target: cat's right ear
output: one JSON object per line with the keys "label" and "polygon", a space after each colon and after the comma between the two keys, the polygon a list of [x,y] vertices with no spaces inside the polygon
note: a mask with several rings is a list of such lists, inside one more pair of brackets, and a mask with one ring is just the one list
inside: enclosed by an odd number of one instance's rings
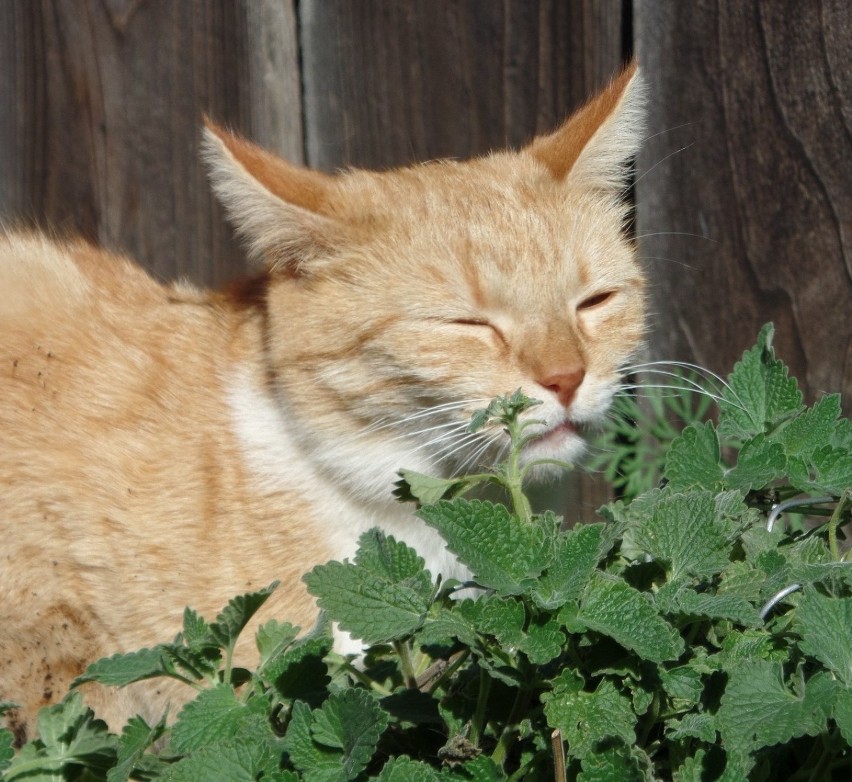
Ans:
{"label": "cat's right ear", "polygon": [[226,130],[205,118],[202,147],[213,189],[238,233],[246,242],[251,257],[262,261],[272,270],[295,276],[301,275],[309,261],[327,251],[342,229],[337,220],[323,213],[334,178],[323,173],[294,165]]}

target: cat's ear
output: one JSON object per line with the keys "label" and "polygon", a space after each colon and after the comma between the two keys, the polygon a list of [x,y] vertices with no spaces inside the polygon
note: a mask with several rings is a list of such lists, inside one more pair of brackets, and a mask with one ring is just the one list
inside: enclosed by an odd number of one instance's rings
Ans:
{"label": "cat's ear", "polygon": [[645,85],[634,61],[601,92],[576,112],[553,133],[537,138],[526,149],[545,165],[557,180],[568,180],[583,187],[619,194],[625,186],[629,172],[628,165],[637,152],[644,133],[646,94]]}
{"label": "cat's ear", "polygon": [[246,240],[251,257],[264,261],[273,270],[295,275],[300,275],[311,259],[326,252],[340,233],[341,227],[336,220],[323,212],[334,177],[292,164],[222,128],[205,118],[202,149],[213,188],[236,230]]}

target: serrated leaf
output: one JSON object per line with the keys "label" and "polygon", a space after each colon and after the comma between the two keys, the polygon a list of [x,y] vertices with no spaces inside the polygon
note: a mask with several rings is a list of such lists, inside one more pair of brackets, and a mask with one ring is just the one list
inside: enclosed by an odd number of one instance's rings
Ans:
{"label": "serrated leaf", "polygon": [[280,622],[276,620],[270,620],[259,627],[256,636],[256,645],[260,654],[258,673],[263,673],[267,666],[274,665],[276,659],[285,653],[292,645],[299,633],[299,628],[287,622]]}
{"label": "serrated leaf", "polygon": [[626,648],[634,650],[641,658],[657,662],[675,659],[684,651],[684,640],[669,623],[661,617],[648,598],[622,580],[597,572],[593,577],[583,594],[577,619],[588,628],[607,635]]}
{"label": "serrated leaf", "polygon": [[699,423],[691,424],[684,429],[679,437],[672,442],[667,453],[664,474],[672,490],[681,491],[693,488],[716,489],[722,485],[724,469],[721,463],[720,446],[715,426],[709,421],[703,424]]}
{"label": "serrated leaf", "polygon": [[383,768],[378,777],[371,777],[371,782],[440,782],[439,776],[432,767],[421,761],[413,760],[406,756],[400,756],[389,760]]}
{"label": "serrated leaf", "polygon": [[729,487],[746,492],[769,485],[773,481],[785,475],[787,464],[787,459],[781,444],[766,439],[764,435],[760,434],[744,443],[738,454],[737,464],[726,474],[725,481]]}
{"label": "serrated leaf", "polygon": [[601,557],[605,555],[606,541],[602,524],[589,524],[579,526],[558,536],[555,543],[553,559],[535,585],[532,594],[537,605],[547,610],[554,610],[569,601],[578,599]]}
{"label": "serrated leaf", "polygon": [[556,620],[552,620],[543,625],[532,624],[528,629],[526,636],[517,647],[525,653],[532,664],[537,665],[544,665],[559,656],[567,639]]}
{"label": "serrated leaf", "polygon": [[468,601],[459,609],[468,615],[478,631],[495,637],[502,646],[516,646],[524,639],[523,629],[526,619],[526,612],[522,603],[513,598],[504,598],[494,595],[487,595],[475,602]]}
{"label": "serrated leaf", "polygon": [[686,738],[696,738],[709,744],[714,744],[716,740],[715,720],[713,716],[705,713],[686,713],[682,719],[669,721],[666,730],[666,737],[675,741]]}
{"label": "serrated leaf", "polygon": [[608,679],[603,679],[594,692],[578,691],[572,688],[555,687],[553,691],[541,696],[548,725],[555,729],[559,729],[568,745],[570,756],[582,759],[594,750],[596,745],[604,740],[619,739],[631,747],[636,741],[634,730],[637,720],[629,698],[619,692]]}
{"label": "serrated leaf", "polygon": [[794,486],[804,492],[825,493],[840,495],[848,489],[852,488],[852,450],[825,445],[806,457],[793,457],[789,459],[789,479]]}
{"label": "serrated leaf", "polygon": [[730,552],[734,543],[727,539],[725,526],[720,522],[715,494],[708,491],[692,491],[687,493],[666,494],[659,497],[652,507],[649,518],[635,530],[635,543],[654,559],[668,565],[670,580],[677,581],[686,576],[709,577],[721,572],[730,562]]}
{"label": "serrated leaf", "polygon": [[14,736],[10,731],[0,728],[0,772],[9,767],[11,761],[15,754],[14,745]]}
{"label": "serrated leaf", "polygon": [[425,568],[424,559],[418,555],[414,549],[390,536],[385,535],[381,530],[374,528],[361,535],[358,542],[358,548],[355,558],[355,564],[392,583],[401,584],[412,589],[425,599],[429,600],[434,588],[429,572]]}
{"label": "serrated leaf", "polygon": [[832,715],[843,737],[848,744],[852,745],[852,688],[847,687],[839,691],[834,706]]}
{"label": "serrated leaf", "polygon": [[703,678],[701,673],[691,666],[679,666],[669,670],[659,669],[660,680],[666,693],[673,699],[680,702],[677,706],[684,708],[696,705],[700,699],[703,689]]}
{"label": "serrated leaf", "polygon": [[825,445],[831,444],[831,437],[838,424],[837,420],[841,414],[840,394],[826,394],[813,405],[772,435],[783,447],[786,454],[792,456],[804,456]]}
{"label": "serrated leaf", "polygon": [[800,648],[820,661],[830,670],[835,672],[848,686],[852,686],[852,598],[825,597],[812,588],[806,588],[795,612],[795,626],[801,636]]}
{"label": "serrated leaf", "polygon": [[88,666],[83,674],[75,679],[71,686],[75,687],[85,682],[96,681],[104,685],[120,687],[135,682],[158,676],[174,674],[174,670],[164,646],[158,646],[153,648],[145,648],[126,654],[118,654],[98,660]]}
{"label": "serrated leaf", "polygon": [[103,769],[114,763],[117,738],[108,733],[105,723],[96,719],[92,710],[86,707],[79,692],[72,692],[61,702],[41,710],[37,717],[38,739],[30,743],[12,760],[4,779],[39,779],[39,772],[47,779],[65,779],[65,774],[53,775],[72,764]]}
{"label": "serrated leaf", "polygon": [[746,439],[770,431],[781,422],[802,410],[802,396],[795,379],[788,377],[787,367],[775,357],[772,342],[774,328],[770,323],[761,329],[756,346],[746,351],[729,377],[720,402],[720,414],[719,431],[725,436],[741,439]]}
{"label": "serrated leaf", "polygon": [[628,747],[621,746],[606,748],[588,755],[581,761],[582,771],[576,776],[577,782],[646,782],[647,778],[638,760]]}
{"label": "serrated leaf", "polygon": [[346,778],[342,768],[341,760],[342,754],[337,750],[318,745],[312,738],[311,729],[313,722],[313,713],[308,705],[297,700],[293,705],[290,722],[285,735],[284,744],[293,765],[303,773],[306,782],[345,782]]}
{"label": "serrated leaf", "polygon": [[478,583],[504,596],[520,594],[534,585],[533,579],[540,575],[546,564],[550,543],[541,527],[526,523],[510,513],[505,506],[484,501],[457,499],[451,502],[443,501],[420,509],[417,514],[430,526],[437,529],[446,542],[449,550],[456,554],[461,562],[469,567]]}
{"label": "serrated leaf", "polygon": [[301,637],[294,644],[281,654],[271,659],[263,670],[263,678],[270,683],[277,694],[286,701],[298,699],[313,704],[323,701],[329,680],[328,667],[324,660],[332,647],[333,639],[327,635]]}
{"label": "serrated leaf", "polygon": [[240,730],[249,711],[245,704],[241,703],[230,684],[221,684],[215,687],[201,691],[195,699],[186,704],[180,712],[171,733],[170,748],[175,753],[186,754],[204,747],[231,739]]}
{"label": "serrated leaf", "polygon": [[423,594],[421,589],[391,582],[387,579],[355,564],[332,561],[324,565],[319,565],[303,577],[310,593],[318,598],[318,605],[342,628],[369,645],[398,639],[410,635],[423,625],[430,602]]}
{"label": "serrated leaf", "polygon": [[213,639],[210,633],[210,626],[196,611],[189,607],[184,609],[183,622],[183,640],[188,646],[202,645],[206,643],[213,643]]}
{"label": "serrated leaf", "polygon": [[676,584],[667,584],[660,588],[655,599],[661,611],[668,614],[678,614],[728,620],[747,627],[756,627],[762,624],[758,610],[744,599],[737,596],[709,593],[699,593],[690,588]]}
{"label": "serrated leaf", "polygon": [[215,622],[210,625],[210,631],[213,637],[225,648],[232,646],[245,626],[259,609],[268,599],[280,583],[276,581],[267,587],[255,592],[243,594],[230,600],[228,604],[218,615]]}
{"label": "serrated leaf", "polygon": [[476,610],[470,611],[463,608],[468,604],[473,604],[473,600],[466,600],[453,603],[450,607],[438,606],[432,610],[423,626],[417,633],[417,639],[420,644],[426,646],[453,646],[456,640],[469,647],[474,646],[477,641],[477,622],[480,616]]}
{"label": "serrated leaf", "polygon": [[306,780],[353,780],[366,766],[374,754],[378,741],[388,724],[388,715],[365,690],[350,689],[331,695],[320,708],[312,712],[301,702],[295,703],[285,742],[293,764],[304,773]]}
{"label": "serrated leaf", "polygon": [[107,782],[127,782],[127,781],[145,752],[163,735],[165,728],[164,720],[151,728],[140,716],[130,718],[125,726],[117,744],[117,752],[116,765],[107,772]]}
{"label": "serrated leaf", "polygon": [[227,782],[254,782],[262,775],[263,781],[270,777],[270,766],[275,762],[266,743],[243,738],[207,746],[168,766],[158,778],[162,782],[209,782],[213,780],[227,780]]}
{"label": "serrated leaf", "polygon": [[784,683],[782,664],[761,660],[747,661],[728,671],[729,678],[717,715],[717,726],[726,747],[747,751],[785,742],[802,735],[816,735],[826,730],[826,714],[833,700],[816,676],[802,688],[802,694],[793,693]]}
{"label": "serrated leaf", "polygon": [[465,491],[470,483],[463,478],[445,479],[419,473],[412,470],[403,469],[398,472],[400,480],[395,483],[394,495],[402,502],[417,502],[422,505],[432,504],[444,499],[450,499]]}

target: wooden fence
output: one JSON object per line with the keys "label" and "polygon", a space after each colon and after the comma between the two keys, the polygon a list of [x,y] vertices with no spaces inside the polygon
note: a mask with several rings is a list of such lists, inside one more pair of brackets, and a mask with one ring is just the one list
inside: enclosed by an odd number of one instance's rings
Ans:
{"label": "wooden fence", "polygon": [[[210,195],[197,155],[199,119],[204,112],[297,162],[329,170],[346,165],[381,167],[447,155],[463,157],[524,140],[552,126],[636,53],[652,88],[649,140],[639,160],[636,193],[639,246],[653,282],[651,354],[697,362],[725,372],[767,319],[778,324],[777,347],[812,399],[824,391],[852,391],[852,140],[852,4],[842,0],[512,0],[0,0],[0,219],[76,232],[134,256],[160,277],[186,276],[205,284],[221,284],[241,271],[243,259]],[[591,508],[602,499],[601,489],[582,481],[576,488],[575,504]]]}

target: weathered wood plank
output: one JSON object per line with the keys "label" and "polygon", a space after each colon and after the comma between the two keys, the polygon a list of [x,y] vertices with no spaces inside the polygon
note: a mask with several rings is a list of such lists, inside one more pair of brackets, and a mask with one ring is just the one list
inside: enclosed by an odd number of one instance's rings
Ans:
{"label": "weathered wood plank", "polygon": [[[250,134],[254,125],[267,143],[301,158],[300,107],[293,0],[264,0],[260,2],[97,0],[9,0],[0,5],[0,50],[7,79],[0,80],[0,104],[5,108],[0,124],[0,158],[4,171],[0,210],[4,218],[23,218],[66,232],[80,233],[109,247],[127,251],[162,277],[188,276],[202,282],[219,282],[232,276],[243,262],[211,196],[197,152],[199,124],[203,111]],[[246,46],[251,36],[259,45]]]}
{"label": "weathered wood plank", "polygon": [[635,3],[639,58],[652,85],[651,137],[640,160],[637,190],[639,244],[653,274],[654,332],[650,340],[655,357],[690,359],[718,371],[728,371],[764,321],[775,321],[777,348],[812,399],[824,391],[843,391],[848,401],[852,388],[852,142],[852,61],[848,58],[852,29],[852,5],[842,0],[761,3],[736,0],[703,0],[693,3]]}

